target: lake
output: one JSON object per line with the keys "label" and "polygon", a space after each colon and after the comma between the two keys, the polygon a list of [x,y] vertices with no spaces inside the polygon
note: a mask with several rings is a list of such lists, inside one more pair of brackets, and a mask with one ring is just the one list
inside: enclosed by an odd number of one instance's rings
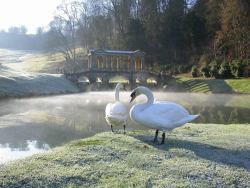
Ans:
{"label": "lake", "polygon": [[[35,98],[19,99],[10,99],[0,101],[0,164],[13,160],[26,157],[36,153],[40,153],[69,142],[73,140],[88,137],[103,131],[109,131],[110,129],[105,120],[104,115],[104,110],[107,103],[114,101],[114,92],[88,92],[86,93]],[[186,107],[191,114],[200,114],[200,117],[192,123],[216,123],[220,124],[243,123],[250,123],[250,95],[213,94],[174,93],[154,92],[155,100],[165,100],[179,103]],[[129,108],[134,104],[128,104],[130,92],[121,92],[120,97],[121,101],[127,104]],[[140,129],[145,128],[131,121],[128,122],[127,130]],[[145,96],[140,96],[135,102],[142,102],[146,100]],[[114,129],[122,131],[122,126]]]}

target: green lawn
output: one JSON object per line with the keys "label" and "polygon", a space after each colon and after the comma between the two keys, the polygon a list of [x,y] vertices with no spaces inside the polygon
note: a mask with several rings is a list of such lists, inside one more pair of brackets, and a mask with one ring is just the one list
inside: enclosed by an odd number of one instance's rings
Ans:
{"label": "green lawn", "polygon": [[[62,53],[36,53],[38,54],[33,53],[35,54],[30,54],[24,57],[23,59],[23,63],[19,65],[26,71],[29,72],[37,72],[54,73],[58,73],[65,63],[65,59]],[[77,55],[82,56],[81,54],[87,54],[87,49],[77,48],[76,51]],[[86,58],[87,58],[87,56],[83,57]]]}
{"label": "green lawn", "polygon": [[212,79],[192,78],[180,76],[177,76],[174,83],[172,80],[172,84],[176,85],[177,89],[181,90],[182,91],[192,92],[205,93],[242,93],[249,94],[250,92],[250,79],[230,79],[226,80],[220,79]]}
{"label": "green lawn", "polygon": [[50,55],[47,53],[41,53],[39,54],[34,54],[30,55],[25,58],[24,57],[24,61],[21,66],[22,66],[23,69],[28,72],[57,72],[60,67],[65,63],[64,57],[60,54],[58,53],[51,55]]}
{"label": "green lawn", "polygon": [[250,93],[250,79],[241,79],[239,80],[226,80],[226,82],[229,86],[230,85],[234,92],[243,93]]}
{"label": "green lawn", "polygon": [[168,134],[165,145],[158,145],[151,142],[154,135],[153,131],[133,131],[129,132],[125,135],[121,134],[114,134],[107,132],[98,134],[90,138],[75,141],[64,146],[56,148],[44,154],[35,155],[26,159],[13,162],[0,168],[0,187],[42,187],[102,187],[250,187],[250,126],[245,124],[220,125],[214,124],[187,124],[185,127],[179,128]]}

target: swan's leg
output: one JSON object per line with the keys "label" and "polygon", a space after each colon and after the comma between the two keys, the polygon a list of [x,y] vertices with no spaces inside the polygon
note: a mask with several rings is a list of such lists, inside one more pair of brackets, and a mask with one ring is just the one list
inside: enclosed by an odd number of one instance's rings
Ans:
{"label": "swan's leg", "polygon": [[125,128],[126,130],[126,125],[124,124],[123,128],[124,126],[124,134],[126,134]]}
{"label": "swan's leg", "polygon": [[114,133],[113,129],[113,126],[111,125],[110,125],[112,133],[113,131]]}
{"label": "swan's leg", "polygon": [[159,131],[158,128],[155,133],[155,136],[153,141],[156,142],[157,142],[157,139]]}
{"label": "swan's leg", "polygon": [[162,140],[161,144],[164,144],[165,142],[165,132],[163,132],[162,136]]}

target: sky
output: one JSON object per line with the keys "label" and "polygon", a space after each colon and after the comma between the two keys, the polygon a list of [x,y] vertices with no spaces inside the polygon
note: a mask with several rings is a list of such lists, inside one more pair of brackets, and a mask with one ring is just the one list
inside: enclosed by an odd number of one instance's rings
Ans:
{"label": "sky", "polygon": [[42,27],[46,27],[53,18],[56,8],[62,1],[63,0],[0,0],[0,30],[4,30],[7,31],[9,27],[14,26],[16,26],[21,27],[19,26],[24,25],[28,28],[28,33],[36,33],[36,29],[41,26]]}

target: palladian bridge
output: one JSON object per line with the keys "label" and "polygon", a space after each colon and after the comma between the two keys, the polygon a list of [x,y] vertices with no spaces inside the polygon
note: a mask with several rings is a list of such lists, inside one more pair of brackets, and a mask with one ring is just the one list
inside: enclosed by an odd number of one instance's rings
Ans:
{"label": "palladian bridge", "polygon": [[117,76],[121,76],[126,79],[128,84],[132,86],[136,84],[146,84],[149,79],[151,83],[156,84],[162,81],[166,76],[161,75],[161,74],[148,71],[145,68],[145,53],[139,50],[133,51],[108,50],[101,50],[89,50],[88,59],[88,68],[83,70],[78,70],[71,74],[66,74],[67,78],[74,82],[79,84],[83,82],[87,82],[90,84],[97,83],[106,85],[110,83],[111,79]]}

